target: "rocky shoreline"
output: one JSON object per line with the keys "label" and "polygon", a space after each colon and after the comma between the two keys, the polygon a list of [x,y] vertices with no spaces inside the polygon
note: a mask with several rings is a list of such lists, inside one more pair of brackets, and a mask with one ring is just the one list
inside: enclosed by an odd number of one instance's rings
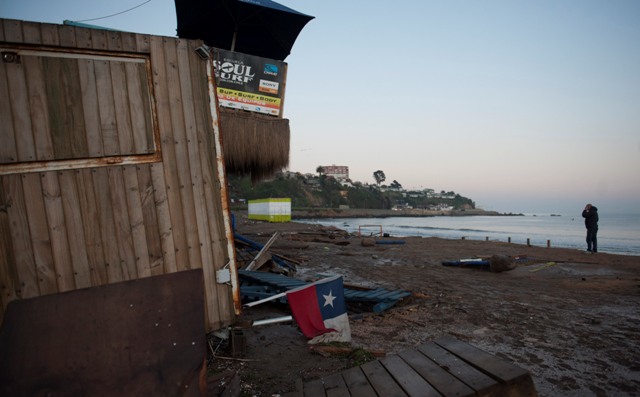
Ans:
{"label": "rocky shoreline", "polygon": [[400,210],[380,209],[346,209],[324,208],[316,209],[292,209],[292,219],[329,218],[375,218],[398,217],[423,217],[446,216],[521,216],[524,214],[502,213],[494,211],[487,211],[480,209],[454,210],[444,211],[436,211],[420,209],[404,209]]}

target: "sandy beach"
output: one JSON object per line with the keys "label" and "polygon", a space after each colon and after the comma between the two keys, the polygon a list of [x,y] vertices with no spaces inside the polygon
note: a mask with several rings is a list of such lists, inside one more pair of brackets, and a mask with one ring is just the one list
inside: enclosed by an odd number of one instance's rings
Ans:
{"label": "sandy beach", "polygon": [[[239,214],[236,221],[237,232],[263,244],[276,230],[282,234],[271,249],[300,261],[296,277],[310,281],[326,275],[341,274],[349,285],[409,290],[413,295],[383,313],[350,313],[352,348],[367,351],[379,356],[396,352],[425,343],[444,335],[451,335],[516,364],[530,371],[540,396],[638,396],[640,392],[640,257],[605,254],[589,255],[579,250],[539,247],[496,242],[412,237],[403,239],[405,244],[363,246],[360,238],[332,229],[294,222],[284,223],[255,222]],[[328,354],[312,350],[293,322],[242,329],[246,340],[246,352],[242,360],[215,359],[211,367],[216,372],[237,373],[242,381],[243,395],[272,396],[295,390],[297,380],[308,381],[356,365],[358,358],[348,354]],[[485,258],[498,255],[520,258],[515,269],[500,273],[469,268],[443,266],[441,261],[474,257]],[[286,305],[265,304],[244,310],[238,323],[290,314]],[[219,356],[226,354],[221,342]]]}

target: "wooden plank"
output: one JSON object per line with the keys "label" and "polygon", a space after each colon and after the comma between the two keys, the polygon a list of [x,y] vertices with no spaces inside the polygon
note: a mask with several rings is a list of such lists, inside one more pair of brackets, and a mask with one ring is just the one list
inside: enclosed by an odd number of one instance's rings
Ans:
{"label": "wooden plank", "polygon": [[185,232],[187,241],[188,263],[178,263],[178,270],[185,270],[192,266],[202,268],[202,252],[200,248],[200,223],[195,206],[195,194],[193,187],[197,185],[197,180],[194,180],[190,163],[195,160],[190,158],[190,146],[195,143],[189,141],[189,134],[193,128],[189,115],[185,114],[184,102],[189,102],[190,98],[184,95],[184,91],[189,89],[189,72],[188,61],[185,65],[186,45],[186,40],[175,39],[164,47],[172,50],[165,52],[176,59],[166,59],[177,67],[170,69],[170,87],[175,87],[169,91],[170,101],[173,105],[170,109],[172,118],[173,136],[175,147],[175,153],[176,169],[180,186],[180,193],[182,200],[182,215],[187,226]]}
{"label": "wooden plank", "polygon": [[438,391],[419,375],[409,364],[404,361],[397,355],[390,355],[380,360],[380,362],[409,396],[416,397],[440,397],[441,395]]}
{"label": "wooden plank", "polygon": [[39,293],[41,295],[52,294],[58,292],[57,280],[52,249],[52,244],[47,223],[47,219],[41,182],[41,175],[34,173],[28,173],[23,175],[23,188],[25,197],[30,197],[26,202],[32,246],[33,246],[34,258],[37,273]]}
{"label": "wooden plank", "polygon": [[87,144],[85,130],[84,113],[82,107],[82,102],[77,98],[82,98],[81,87],[79,78],[78,61],[74,59],[70,59],[50,57],[42,57],[43,66],[45,70],[46,86],[46,93],[48,101],[48,110],[50,118],[50,128],[51,138],[56,159],[71,159],[88,157]]}
{"label": "wooden plank", "polygon": [[[176,270],[184,269],[184,264],[188,262],[188,256],[185,229],[185,221],[181,213],[182,200],[180,193],[180,184],[177,173],[171,109],[172,105],[169,98],[169,88],[174,89],[178,83],[174,73],[169,73],[167,68],[172,69],[176,63],[175,46],[172,53],[172,39],[152,36],[151,41],[151,49],[154,90],[156,100],[158,123],[162,146],[164,179],[167,203],[171,221],[172,231],[171,235],[173,239],[175,264]],[[166,266],[172,266],[169,261]]]}
{"label": "wooden plank", "polygon": [[107,50],[108,46],[107,41],[107,31],[103,30],[91,29],[92,44],[92,48],[96,50]]}
{"label": "wooden plank", "polygon": [[76,40],[76,47],[84,49],[90,49],[93,47],[92,38],[92,33],[93,29],[83,28],[77,26],[75,30]]}
{"label": "wooden plank", "polygon": [[95,60],[94,65],[100,121],[100,133],[102,137],[102,143],[105,156],[111,156],[118,155],[120,150],[119,147],[118,135],[115,112],[115,105],[113,101],[113,88],[111,82],[111,75],[109,62],[102,60]]}
{"label": "wooden plank", "polygon": [[[6,101],[4,101],[0,107],[0,120],[4,120],[0,124],[0,140],[2,143],[0,146],[0,164],[14,163],[18,161],[18,157],[16,143],[16,133],[14,129],[13,116],[12,111],[13,107]],[[9,74],[7,68],[8,63],[4,62],[0,62],[0,98],[11,98],[8,82]]]}
{"label": "wooden plank", "polygon": [[[213,329],[218,328],[231,321],[227,304],[229,300],[229,287],[225,284],[218,284],[216,278],[216,270],[224,267],[226,263],[225,259],[214,261],[212,232],[209,228],[205,189],[209,187],[204,184],[202,176],[201,158],[213,154],[202,145],[198,129],[198,114],[205,110],[201,103],[197,103],[193,92],[201,92],[206,86],[205,74],[197,73],[203,69],[198,68],[198,63],[203,61],[189,48],[189,42],[184,40],[177,40],[178,66],[182,101],[187,154],[189,159],[189,179],[191,183],[191,197],[196,225],[197,240],[199,244],[201,257],[199,265],[203,270],[206,282],[205,287],[207,302],[208,323]],[[186,209],[191,211],[191,205]]]}
{"label": "wooden plank", "polygon": [[97,84],[97,79],[95,69],[95,61],[90,59],[78,59],[78,68],[79,78],[82,95],[83,112],[85,121],[85,126],[88,156],[91,157],[100,157],[104,156],[103,142]]}
{"label": "wooden plank", "polygon": [[0,41],[5,41],[4,24],[4,19],[0,19]]}
{"label": "wooden plank", "polygon": [[399,353],[399,356],[413,368],[423,378],[442,394],[448,396],[470,397],[475,396],[475,391],[444,369],[439,366],[415,349],[408,349]]}
{"label": "wooden plank", "polygon": [[52,46],[59,46],[60,40],[58,33],[58,29],[57,25],[49,24],[41,24],[40,29],[41,27],[42,43],[43,45]]}
{"label": "wooden plank", "polygon": [[12,43],[23,43],[23,37],[21,21],[15,20],[4,20],[4,37],[5,41]]}
{"label": "wooden plank", "polygon": [[75,283],[69,250],[68,237],[66,233],[66,229],[62,199],[57,172],[46,172],[41,174],[42,180],[42,187],[51,243],[57,280],[58,292],[70,291],[75,289]]}
{"label": "wooden plank", "polygon": [[17,276],[15,273],[15,255],[11,238],[11,228],[8,213],[10,203],[5,190],[5,186],[8,182],[7,180],[8,176],[0,176],[0,303],[3,307],[0,311],[0,322],[2,324],[3,316],[9,303],[17,298],[15,291],[16,289]]}
{"label": "wooden plank", "polygon": [[340,373],[336,373],[338,374],[333,374],[324,378],[323,379],[324,386],[327,397],[349,397],[351,396],[345,382]]}
{"label": "wooden plank", "polygon": [[135,36],[136,40],[136,44],[137,52],[142,53],[149,53],[150,51],[150,36],[145,34],[136,34]]}
{"label": "wooden plank", "polygon": [[126,62],[125,68],[129,105],[129,111],[132,127],[133,153],[141,154],[144,153],[153,153],[155,150],[154,143],[153,126],[151,116],[151,106],[150,89],[146,73],[146,68],[144,64]]}
{"label": "wooden plank", "polygon": [[131,52],[137,52],[137,48],[136,35],[135,33],[127,32],[119,32],[120,40],[122,51]]}
{"label": "wooden plank", "polygon": [[494,378],[505,384],[512,384],[530,376],[529,372],[524,369],[499,358],[487,352],[477,348],[469,344],[449,336],[445,336],[434,341],[435,343],[469,363],[473,364],[477,368]]}
{"label": "wooden plank", "polygon": [[122,269],[120,265],[120,254],[116,237],[116,231],[114,210],[119,207],[112,204],[112,200],[110,192],[109,181],[108,168],[95,168],[91,170],[93,178],[94,194],[96,198],[96,209],[98,217],[98,222],[105,260],[104,266],[106,270],[107,282],[112,283],[124,280]]}
{"label": "wooden plank", "polygon": [[76,179],[79,201],[79,209],[84,225],[84,237],[86,253],[89,266],[90,282],[92,286],[99,286],[107,283],[108,279],[105,264],[105,259],[103,247],[103,242],[100,231],[100,222],[98,202],[95,192],[93,173],[91,169],[84,169],[76,171]]}
{"label": "wooden plank", "polygon": [[125,62],[109,61],[111,72],[111,79],[114,104],[119,145],[119,154],[126,155],[134,154],[134,143],[131,122],[127,83],[125,69]]}
{"label": "wooden plank", "polygon": [[123,47],[121,33],[122,32],[114,31],[109,30],[111,31],[106,31],[107,35],[107,47],[110,51],[114,51],[119,52],[123,51]]}
{"label": "wooden plank", "polygon": [[71,260],[69,264],[73,270],[76,289],[92,287],[88,260],[87,256],[84,229],[84,221],[80,207],[80,202],[75,175],[79,171],[75,170],[59,172],[59,178],[65,222]]}
{"label": "wooden plank", "polygon": [[21,63],[5,63],[9,98],[12,98],[9,102],[13,118],[13,123],[17,156],[17,161],[23,162],[36,161],[35,147],[32,128],[27,85],[24,67]]}
{"label": "wooden plank", "polygon": [[360,367],[354,367],[349,369],[342,372],[343,378],[352,396],[367,397],[377,397],[377,395],[367,380],[366,376],[362,371]]}
{"label": "wooden plank", "polygon": [[58,34],[60,41],[60,45],[64,47],[74,48],[77,46],[76,41],[76,36],[75,32],[76,28],[74,26],[66,25],[57,26]]}
{"label": "wooden plank", "polygon": [[[167,196],[167,189],[165,183],[165,175],[163,163],[150,164],[151,179],[153,186],[153,196],[158,223],[158,231],[160,238],[160,242],[162,249],[162,261],[163,267],[156,270],[159,272],[171,273],[177,271],[176,256],[171,218]],[[153,274],[155,267],[151,268]]]}
{"label": "wooden plank", "polygon": [[156,275],[163,274],[163,257],[156,206],[154,196],[154,190],[150,168],[153,165],[147,164],[137,166],[138,180],[138,191],[140,196],[140,200],[146,239],[147,258],[150,275]]}
{"label": "wooden plank", "polygon": [[396,397],[403,397],[407,395],[395,381],[391,375],[387,372],[380,362],[377,360],[363,364],[361,367],[369,382],[379,396]]}
{"label": "wooden plank", "polygon": [[499,384],[493,379],[468,364],[434,343],[432,342],[419,346],[418,350],[439,365],[448,371],[470,387],[473,388],[478,396],[487,396],[499,389]]}
{"label": "wooden plank", "polygon": [[321,379],[318,379],[304,384],[304,388],[303,392],[305,397],[325,397],[326,395],[324,389],[324,385]]}
{"label": "wooden plank", "polygon": [[10,205],[7,209],[8,219],[10,227],[10,232],[14,262],[7,265],[15,269],[15,275],[17,278],[13,284],[15,289],[15,296],[18,298],[31,298],[39,295],[35,263],[28,222],[28,215],[25,200],[30,198],[25,197],[22,185],[22,177],[19,175],[11,175],[3,179],[5,196],[7,201]]}
{"label": "wooden plank", "polygon": [[148,277],[151,275],[149,260],[145,222],[139,190],[138,174],[135,166],[124,166],[123,169],[126,197],[133,244],[133,250],[135,254],[135,263],[137,270],[137,278]]}
{"label": "wooden plank", "polygon": [[265,256],[265,254],[269,252],[268,249],[275,241],[279,236],[279,232],[276,231],[271,237],[263,246],[262,248],[254,258],[244,269],[250,271],[259,268],[258,264],[259,262],[264,263],[261,259]]}
{"label": "wooden plank", "polygon": [[31,119],[36,156],[38,161],[47,161],[54,160],[54,153],[49,120],[50,119],[47,95],[45,71],[40,57],[28,56],[23,56],[22,61],[25,68],[26,78],[28,82],[28,90]]}
{"label": "wooden plank", "polygon": [[37,45],[42,44],[42,40],[41,36],[40,29],[41,24],[36,22],[24,21],[22,22],[23,40],[25,44],[32,44]]}
{"label": "wooden plank", "polygon": [[129,220],[129,211],[126,194],[122,167],[108,167],[107,171],[109,182],[109,190],[111,197],[113,208],[113,213],[115,224],[115,235],[118,246],[120,261],[119,265],[122,270],[122,275],[125,281],[137,278],[137,272],[135,256],[133,245],[132,230]]}

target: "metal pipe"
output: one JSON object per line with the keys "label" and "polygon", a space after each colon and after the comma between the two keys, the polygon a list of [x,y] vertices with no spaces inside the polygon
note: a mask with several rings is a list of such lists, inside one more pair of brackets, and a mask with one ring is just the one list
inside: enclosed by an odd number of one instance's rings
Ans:
{"label": "metal pipe", "polygon": [[273,324],[283,322],[292,321],[294,317],[290,316],[285,316],[281,317],[275,318],[270,319],[258,320],[252,322],[252,326],[255,326]]}

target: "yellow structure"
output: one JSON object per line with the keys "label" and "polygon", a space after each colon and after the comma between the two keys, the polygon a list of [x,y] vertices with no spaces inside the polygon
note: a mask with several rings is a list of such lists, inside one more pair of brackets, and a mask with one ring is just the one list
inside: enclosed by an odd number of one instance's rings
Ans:
{"label": "yellow structure", "polygon": [[269,198],[265,199],[249,200],[248,207],[248,219],[261,220],[272,222],[287,222],[291,221],[291,198]]}

